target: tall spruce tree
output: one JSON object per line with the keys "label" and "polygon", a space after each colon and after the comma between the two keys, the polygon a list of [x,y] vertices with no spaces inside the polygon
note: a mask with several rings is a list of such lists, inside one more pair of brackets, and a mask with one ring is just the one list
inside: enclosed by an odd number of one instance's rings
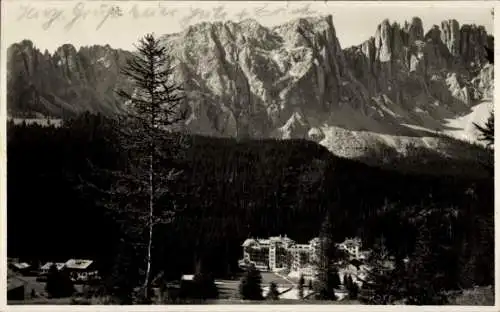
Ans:
{"label": "tall spruce tree", "polygon": [[242,299],[249,300],[262,300],[263,298],[262,289],[261,285],[262,279],[261,273],[251,264],[247,269],[243,277],[240,282],[239,289],[240,295]]}
{"label": "tall spruce tree", "polygon": [[[125,77],[131,79],[135,87],[134,92],[121,89],[116,92],[128,103],[125,128],[121,128],[123,141],[129,149],[140,152],[136,161],[132,162],[134,174],[126,176],[121,175],[121,183],[133,180],[148,200],[146,213],[142,207],[138,207],[144,224],[148,232],[147,236],[146,267],[143,286],[145,298],[148,298],[148,291],[150,287],[154,225],[170,223],[173,219],[177,206],[173,196],[169,192],[169,186],[181,172],[172,165],[172,159],[182,151],[183,143],[179,125],[185,118],[185,112],[181,106],[183,98],[181,87],[173,81],[173,69],[172,59],[165,47],[160,45],[160,41],[152,34],[148,34],[140,40],[137,47],[138,53],[128,61],[122,72]],[[169,203],[163,202],[165,198],[171,199]],[[170,151],[164,150],[167,145]],[[177,131],[176,136],[171,134]]]}
{"label": "tall spruce tree", "polygon": [[368,263],[370,268],[359,292],[359,298],[361,302],[369,304],[391,304],[402,298],[398,284],[396,286],[393,277],[394,272],[392,269],[389,261],[390,257],[389,252],[385,245],[385,240],[383,236],[378,239],[368,260]]}
{"label": "tall spruce tree", "polygon": [[441,266],[440,252],[441,246],[433,238],[431,231],[426,228],[432,226],[427,225],[430,221],[426,221],[427,224],[420,227],[415,250],[411,257],[411,260],[406,266],[401,263],[396,267],[402,270],[396,270],[400,275],[395,277],[400,281],[406,282],[401,286],[404,303],[414,305],[427,305],[446,304],[448,299],[445,293],[445,277],[446,273]]}
{"label": "tall spruce tree", "polygon": [[336,266],[336,257],[339,253],[333,239],[333,228],[330,214],[328,213],[321,227],[319,238],[319,246],[315,260],[316,264],[316,275],[317,279],[315,285],[315,290],[317,299],[322,300],[335,300],[336,298],[334,289],[340,285],[340,280]]}
{"label": "tall spruce tree", "polygon": [[453,264],[449,260],[449,245],[446,241],[445,237],[448,230],[443,224],[450,225],[452,220],[448,218],[447,214],[443,214],[444,209],[425,209],[419,208],[414,211],[409,218],[417,233],[414,250],[407,259],[402,255],[384,248],[383,240],[374,250],[373,255],[369,261],[370,270],[368,278],[364,282],[358,298],[363,302],[371,304],[390,304],[399,303],[415,305],[424,305],[447,304],[447,298],[444,291],[452,285],[454,277],[453,270]]}
{"label": "tall spruce tree", "polygon": [[171,194],[170,188],[182,172],[176,165],[176,160],[185,148],[185,141],[182,132],[181,122],[185,119],[185,111],[182,106],[183,102],[182,88],[173,81],[173,64],[167,50],[153,34],[147,34],[141,39],[136,47],[137,51],[128,61],[120,73],[133,84],[133,90],[120,89],[115,92],[126,102],[124,112],[115,118],[113,131],[118,139],[117,149],[119,147],[123,157],[121,166],[118,170],[106,171],[111,185],[109,189],[104,190],[105,195],[104,206],[110,208],[114,218],[121,223],[124,236],[121,241],[133,245],[137,257],[145,260],[138,262],[142,283],[142,295],[145,299],[149,298],[149,293],[152,270],[152,254],[154,243],[154,233],[157,225],[170,223],[179,209],[177,200],[179,194]]}

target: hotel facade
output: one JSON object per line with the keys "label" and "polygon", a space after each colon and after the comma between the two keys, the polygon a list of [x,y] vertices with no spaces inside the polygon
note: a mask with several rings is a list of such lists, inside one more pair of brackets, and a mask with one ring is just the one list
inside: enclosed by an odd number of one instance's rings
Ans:
{"label": "hotel facade", "polygon": [[[243,268],[249,265],[254,265],[259,271],[265,271],[294,273],[300,275],[304,275],[305,278],[313,278],[315,274],[314,262],[319,245],[319,238],[313,238],[306,244],[298,244],[294,241],[286,236],[281,236],[270,237],[265,239],[257,238],[249,238],[244,241],[242,245],[243,251],[243,257],[239,262],[239,266]],[[338,248],[344,250],[353,258],[359,259],[363,258],[363,254],[360,250],[361,243],[359,239],[346,239],[343,243],[337,244]]]}

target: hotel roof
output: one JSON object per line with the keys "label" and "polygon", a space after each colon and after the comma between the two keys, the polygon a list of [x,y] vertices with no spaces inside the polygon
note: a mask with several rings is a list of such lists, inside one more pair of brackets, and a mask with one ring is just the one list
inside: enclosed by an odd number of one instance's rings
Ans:
{"label": "hotel roof", "polygon": [[[242,247],[248,247],[252,245],[255,245],[268,246],[272,243],[274,243],[278,242],[283,243],[289,246],[292,245],[296,245],[299,247],[303,247],[309,245],[307,244],[296,244],[296,242],[285,235],[286,236],[274,236],[270,237],[267,239],[253,238],[249,238],[244,241],[242,245]],[[315,243],[318,239],[319,238],[315,238],[311,240],[310,239],[309,244],[311,244]]]}
{"label": "hotel roof", "polygon": [[270,244],[270,240],[268,239],[258,239],[251,238],[247,239],[243,242],[242,247],[247,247],[255,244],[262,245],[268,245]]}

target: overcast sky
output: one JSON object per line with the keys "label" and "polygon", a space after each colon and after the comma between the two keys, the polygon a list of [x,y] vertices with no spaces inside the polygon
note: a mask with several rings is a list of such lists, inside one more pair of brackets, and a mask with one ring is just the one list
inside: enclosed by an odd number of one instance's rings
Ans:
{"label": "overcast sky", "polygon": [[202,21],[225,20],[236,21],[247,18],[254,18],[263,25],[268,26],[276,25],[306,15],[320,15],[331,14],[340,44],[344,47],[359,44],[374,34],[378,24],[385,18],[402,23],[414,16],[422,17],[425,32],[435,24],[440,25],[442,20],[455,18],[460,24],[473,23],[485,26],[489,33],[493,33],[493,17],[491,13],[493,5],[485,2],[442,2],[384,3],[386,4],[364,2],[360,3],[304,2],[296,1],[267,3],[263,2],[232,1],[228,2],[188,1],[121,1],[117,2],[107,1],[41,1],[3,0],[2,5],[2,32],[2,47],[26,39],[31,39],[40,50],[47,49],[51,52],[64,43],[70,43],[76,46],[99,44],[108,44],[115,48],[131,49],[138,38],[148,32],[159,34],[178,32],[188,26]]}

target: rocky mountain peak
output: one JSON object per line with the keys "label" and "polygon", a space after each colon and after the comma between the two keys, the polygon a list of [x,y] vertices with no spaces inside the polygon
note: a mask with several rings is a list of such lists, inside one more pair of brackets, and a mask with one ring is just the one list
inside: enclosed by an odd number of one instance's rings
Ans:
{"label": "rocky mountain peak", "polygon": [[[492,94],[493,67],[486,64],[484,45],[493,47],[493,37],[487,35],[484,27],[473,25],[460,25],[456,20],[447,20],[430,28],[424,35],[423,21],[416,16],[402,26],[387,19],[382,21],[374,31],[374,35],[360,45],[343,49],[337,38],[332,15],[296,19],[275,27],[268,28],[251,19],[238,22],[205,22],[190,26],[182,32],[161,36],[161,42],[172,52],[176,67],[174,78],[184,85],[190,115],[186,124],[193,132],[217,136],[250,137],[300,137],[322,142],[335,152],[339,139],[332,140],[331,135],[359,140],[359,149],[365,149],[377,135],[388,136],[426,137],[428,133],[417,129],[428,129],[432,132],[445,129],[445,119],[466,113],[475,102]],[[118,85],[127,86],[128,82],[119,75],[119,70],[131,53],[106,46],[81,47],[78,51],[71,45],[64,45],[51,55],[40,53],[31,42],[27,41],[9,47],[9,113],[32,111],[48,115],[74,114],[86,110],[112,114],[123,107],[112,90]]]}
{"label": "rocky mountain peak", "polygon": [[420,17],[413,17],[411,21],[411,22],[406,24],[405,31],[408,35],[409,41],[410,44],[418,40],[423,40],[424,36],[423,23]]}
{"label": "rocky mountain peak", "polygon": [[425,41],[429,42],[429,41],[434,44],[438,44],[443,41],[442,40],[441,30],[439,26],[437,25],[433,25],[425,35],[424,40],[425,38]]}
{"label": "rocky mountain peak", "polygon": [[442,30],[441,35],[441,39],[448,49],[452,56],[456,57],[460,56],[460,28],[459,24],[457,20],[452,19],[450,20],[446,20],[441,23],[441,28]]}

